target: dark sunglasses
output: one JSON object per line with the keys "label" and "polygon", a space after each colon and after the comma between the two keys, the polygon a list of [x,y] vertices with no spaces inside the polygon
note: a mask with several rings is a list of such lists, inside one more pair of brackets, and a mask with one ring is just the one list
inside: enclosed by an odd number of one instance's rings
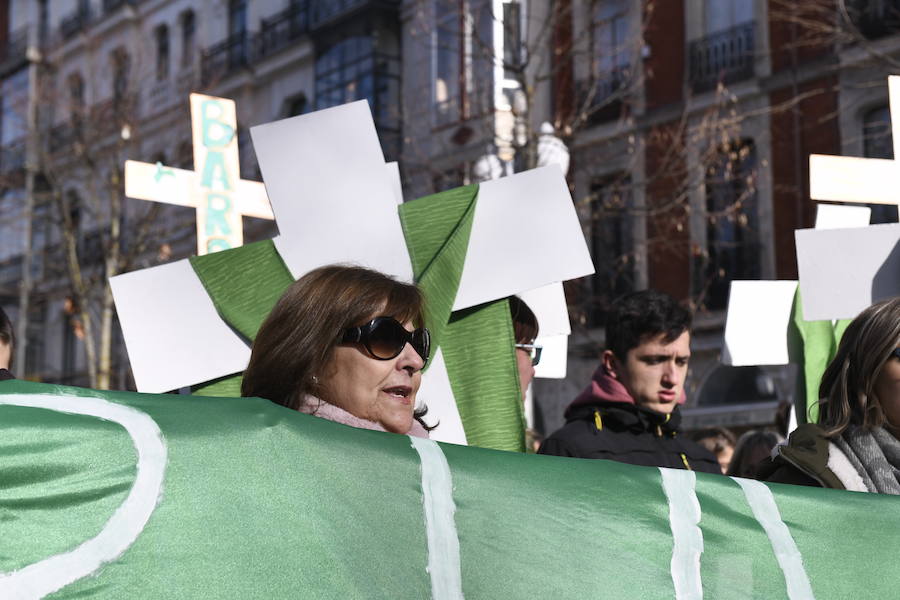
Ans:
{"label": "dark sunglasses", "polygon": [[341,339],[341,343],[361,343],[374,358],[381,360],[391,360],[400,354],[408,342],[422,359],[427,362],[430,349],[430,332],[425,327],[409,332],[395,318],[382,316],[374,319],[364,325],[346,329]]}
{"label": "dark sunglasses", "polygon": [[893,357],[900,359],[900,347],[894,349],[890,356]]}

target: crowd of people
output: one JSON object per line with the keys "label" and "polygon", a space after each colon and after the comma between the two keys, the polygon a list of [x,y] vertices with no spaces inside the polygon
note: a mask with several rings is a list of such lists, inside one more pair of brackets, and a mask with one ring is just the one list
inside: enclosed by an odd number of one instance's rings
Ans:
{"label": "crowd of people", "polygon": [[[650,290],[630,293],[614,302],[607,313],[605,349],[588,384],[565,410],[566,424],[543,440],[532,435],[539,454],[584,459],[607,459],[635,465],[684,469],[770,481],[860,491],[900,494],[900,296],[868,307],[847,328],[820,384],[818,424],[802,424],[785,440],[777,430],[749,430],[738,438],[728,429],[716,428],[688,436],[682,432],[680,407],[685,401],[685,382],[689,365],[692,316],[689,310],[667,294]],[[425,325],[425,298],[417,287],[362,267],[331,265],[308,272],[286,290],[258,331],[243,379],[241,395],[265,398],[289,408],[355,427],[425,437],[433,427],[425,418],[428,408],[416,401],[423,370],[431,354],[431,336]],[[518,297],[508,299],[514,331],[517,371],[523,396],[533,376],[542,351],[535,343],[540,326],[532,310]],[[10,321],[0,309],[0,380],[8,379],[14,341]]]}

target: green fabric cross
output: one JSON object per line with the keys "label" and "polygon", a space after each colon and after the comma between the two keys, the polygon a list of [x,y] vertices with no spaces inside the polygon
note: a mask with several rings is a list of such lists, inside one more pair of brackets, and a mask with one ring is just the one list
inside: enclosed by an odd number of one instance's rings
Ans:
{"label": "green fabric cross", "polygon": [[[426,298],[426,324],[433,333],[433,353],[441,346],[456,402],[469,445],[516,451],[524,450],[524,420],[514,347],[514,336],[508,304],[504,299],[453,313],[452,309],[460,283],[478,196],[478,185],[471,185],[428,196],[400,205],[399,214],[416,280]],[[251,343],[260,326],[278,299],[293,279],[272,241],[265,241],[191,259],[191,264],[223,319]],[[195,386],[193,393],[206,396],[235,397],[240,395],[241,375],[237,374]]]}

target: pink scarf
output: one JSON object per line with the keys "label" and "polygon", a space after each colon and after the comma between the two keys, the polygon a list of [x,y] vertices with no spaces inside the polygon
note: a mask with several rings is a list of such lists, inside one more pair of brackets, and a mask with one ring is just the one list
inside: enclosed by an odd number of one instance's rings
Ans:
{"label": "pink scarf", "polygon": [[[616,402],[628,404],[636,404],[622,383],[607,373],[604,367],[600,365],[593,374],[591,382],[566,409],[566,417],[570,410],[578,406],[594,403],[598,401]],[[683,404],[686,400],[686,396],[683,390],[677,404]]]}
{"label": "pink scarf", "polygon": [[[370,430],[388,432],[378,423],[360,418],[341,408],[312,396],[306,396],[300,408],[301,412],[353,427]],[[417,419],[413,419],[411,428],[405,435],[423,438],[429,438],[428,432]]]}

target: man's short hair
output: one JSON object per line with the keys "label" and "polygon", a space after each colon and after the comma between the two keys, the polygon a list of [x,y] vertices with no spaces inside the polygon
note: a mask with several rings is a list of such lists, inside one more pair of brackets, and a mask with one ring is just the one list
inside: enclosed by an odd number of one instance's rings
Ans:
{"label": "man's short hair", "polygon": [[14,350],[15,338],[13,326],[5,311],[0,306],[0,343],[9,347],[10,353],[10,368],[12,365],[12,358],[14,354]]}
{"label": "man's short hair", "polygon": [[691,327],[692,315],[690,311],[669,295],[655,290],[646,290],[628,294],[615,300],[606,316],[606,348],[621,360],[625,359],[627,352],[636,347],[648,338],[656,337],[662,334],[664,343],[671,343]]}

